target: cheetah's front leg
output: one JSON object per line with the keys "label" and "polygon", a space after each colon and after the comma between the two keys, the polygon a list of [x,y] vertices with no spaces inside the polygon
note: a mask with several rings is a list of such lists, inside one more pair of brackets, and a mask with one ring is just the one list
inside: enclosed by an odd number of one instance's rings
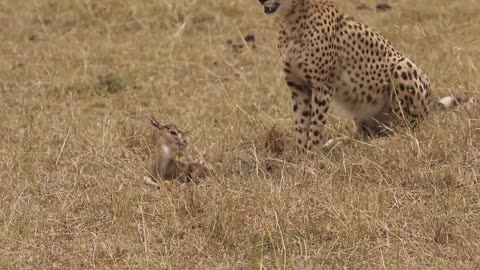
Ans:
{"label": "cheetah's front leg", "polygon": [[296,139],[297,151],[302,152],[306,152],[308,146],[310,126],[312,112],[311,111],[312,92],[310,87],[295,82],[287,79],[287,84],[291,91],[292,99],[294,103],[293,108],[295,125],[296,127],[295,134],[296,132]]}
{"label": "cheetah's front leg", "polygon": [[311,104],[312,112],[311,120],[311,124],[309,132],[309,141],[308,150],[310,151],[319,144],[323,141],[323,130],[327,120],[327,113],[329,109],[333,94],[331,88],[332,87],[312,87],[313,95],[313,99]]}

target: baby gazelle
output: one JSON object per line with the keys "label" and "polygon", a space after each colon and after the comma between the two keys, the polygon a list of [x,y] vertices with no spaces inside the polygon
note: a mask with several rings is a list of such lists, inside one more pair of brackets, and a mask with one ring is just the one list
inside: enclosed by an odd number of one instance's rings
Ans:
{"label": "baby gazelle", "polygon": [[183,162],[175,159],[176,154],[185,150],[187,145],[186,136],[188,132],[182,131],[172,124],[166,125],[162,125],[152,117],[150,115],[150,122],[156,129],[153,135],[154,145],[153,153],[151,159],[151,163],[148,171],[150,176],[145,179],[147,184],[156,185],[159,180],[178,180],[182,182],[188,182],[204,178],[209,175],[209,169],[199,163],[193,162]]}

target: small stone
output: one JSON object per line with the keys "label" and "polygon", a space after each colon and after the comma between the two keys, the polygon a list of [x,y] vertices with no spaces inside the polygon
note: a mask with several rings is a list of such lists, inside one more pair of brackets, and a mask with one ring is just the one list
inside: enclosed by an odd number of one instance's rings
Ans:
{"label": "small stone", "polygon": [[248,34],[244,37],[244,41],[247,42],[255,42],[255,35],[253,34]]}
{"label": "small stone", "polygon": [[392,8],[391,5],[390,5],[387,3],[380,3],[376,5],[376,10],[379,11],[386,11],[391,9]]}

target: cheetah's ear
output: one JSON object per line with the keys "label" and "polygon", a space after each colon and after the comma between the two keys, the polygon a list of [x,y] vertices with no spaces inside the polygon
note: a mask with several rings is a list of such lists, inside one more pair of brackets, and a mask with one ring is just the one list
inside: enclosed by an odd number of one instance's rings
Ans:
{"label": "cheetah's ear", "polygon": [[148,116],[148,117],[151,124],[155,127],[161,130],[162,130],[166,127],[162,125],[151,115]]}

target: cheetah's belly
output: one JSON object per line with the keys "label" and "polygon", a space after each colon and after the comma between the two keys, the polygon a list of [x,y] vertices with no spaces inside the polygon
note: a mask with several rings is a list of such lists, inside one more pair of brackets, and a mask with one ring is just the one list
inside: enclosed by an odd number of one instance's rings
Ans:
{"label": "cheetah's belly", "polygon": [[357,119],[365,120],[370,119],[385,109],[388,101],[387,96],[384,92],[385,85],[380,84],[378,81],[360,81],[353,71],[348,72],[347,70],[339,70],[336,75],[333,84],[335,91],[334,99],[335,103],[340,105],[344,111],[345,111],[353,117]]}

